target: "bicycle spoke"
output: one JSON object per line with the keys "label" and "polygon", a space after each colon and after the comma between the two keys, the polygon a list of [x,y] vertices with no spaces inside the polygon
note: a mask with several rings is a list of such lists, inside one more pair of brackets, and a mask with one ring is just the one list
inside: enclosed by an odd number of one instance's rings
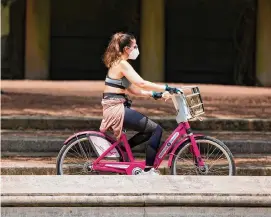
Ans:
{"label": "bicycle spoke", "polygon": [[178,158],[183,160],[181,161],[188,162],[190,165],[195,166],[191,161],[185,160],[184,158]]}
{"label": "bicycle spoke", "polygon": [[74,156],[76,157],[74,158],[80,158],[78,156],[73,153],[68,153],[70,154]]}
{"label": "bicycle spoke", "polygon": [[[70,149],[73,150],[75,150],[75,153],[80,157],[81,156],[79,152],[78,151],[76,144],[75,146]],[[74,148],[75,149],[73,149],[73,148]]]}
{"label": "bicycle spoke", "polygon": [[[79,143],[79,145],[81,152],[82,152],[85,159],[88,159],[88,157],[81,143]],[[83,144],[84,144],[84,143],[83,142]]]}
{"label": "bicycle spoke", "polygon": [[210,170],[213,166],[215,162],[219,160],[223,154],[224,153],[222,153],[219,158],[214,161],[213,160],[213,165],[212,163],[209,168]]}
{"label": "bicycle spoke", "polygon": [[[214,151],[215,150],[216,150],[217,147],[215,147],[215,148],[210,155],[208,156],[212,156],[212,155]],[[207,161],[209,159],[208,157]]]}
{"label": "bicycle spoke", "polygon": [[[93,143],[89,138],[88,142],[89,140],[90,145],[88,145],[89,154],[89,158],[91,158],[91,146],[92,148],[94,144]],[[92,144],[91,145],[91,143],[92,143]]]}
{"label": "bicycle spoke", "polygon": [[[213,159],[212,161],[214,161],[219,154],[219,152],[214,156],[213,156],[212,160]],[[223,153],[222,154],[223,156]]]}
{"label": "bicycle spoke", "polygon": [[95,156],[95,152],[92,148],[94,145],[92,141],[91,143],[93,144],[88,145],[89,151],[89,155],[90,159],[91,157]]}

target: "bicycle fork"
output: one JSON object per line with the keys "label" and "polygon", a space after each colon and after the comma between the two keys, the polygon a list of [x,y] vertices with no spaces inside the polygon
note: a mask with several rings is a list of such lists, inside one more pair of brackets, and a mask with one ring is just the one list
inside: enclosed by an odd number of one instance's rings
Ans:
{"label": "bicycle fork", "polygon": [[191,150],[190,148],[191,153],[194,155],[195,160],[195,164],[199,170],[199,172],[204,173],[206,173],[208,168],[207,167],[204,162],[204,161],[201,156],[200,151],[197,144],[194,136],[192,132],[191,131],[188,135],[191,142],[191,148],[190,146]]}

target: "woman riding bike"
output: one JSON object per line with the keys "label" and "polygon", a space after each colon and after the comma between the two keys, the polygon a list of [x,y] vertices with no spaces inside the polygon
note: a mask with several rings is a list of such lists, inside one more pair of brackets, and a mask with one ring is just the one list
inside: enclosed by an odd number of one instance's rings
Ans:
{"label": "woman riding bike", "polygon": [[103,110],[103,118],[99,131],[104,132],[111,129],[118,140],[120,138],[123,128],[137,131],[138,133],[128,140],[129,144],[133,147],[144,142],[148,141],[146,153],[146,166],[142,174],[146,175],[150,174],[153,175],[160,174],[153,167],[155,157],[159,147],[162,134],[162,130],[161,126],[154,122],[144,115],[130,108],[129,101],[126,92],[139,96],[151,97],[155,99],[161,98],[163,91],[167,91],[171,93],[177,93],[179,89],[165,85],[161,85],[150,82],[143,79],[138,74],[127,61],[129,59],[135,60],[139,54],[139,50],[134,36],[126,33],[115,33],[112,37],[103,57],[103,61],[108,69],[108,73],[105,80],[105,85],[102,102]]}

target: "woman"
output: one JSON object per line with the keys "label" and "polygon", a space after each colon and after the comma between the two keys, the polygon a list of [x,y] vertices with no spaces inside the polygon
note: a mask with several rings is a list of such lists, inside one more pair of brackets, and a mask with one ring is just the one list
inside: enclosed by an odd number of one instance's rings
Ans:
{"label": "woman", "polygon": [[159,147],[162,134],[162,128],[157,124],[142,114],[129,108],[129,102],[125,93],[127,91],[132,94],[139,96],[151,97],[155,99],[158,99],[162,97],[162,91],[168,91],[175,94],[178,90],[177,88],[172,88],[167,85],[159,85],[142,79],[127,61],[129,59],[135,60],[139,54],[139,52],[135,37],[133,35],[122,33],[115,33],[112,37],[104,55],[103,61],[108,69],[108,73],[105,80],[105,85],[102,102],[103,110],[103,119],[99,131],[104,132],[109,129],[113,130],[115,136],[119,140],[123,128],[139,132],[129,140],[129,144],[133,147],[148,140],[148,143],[146,153],[146,167],[142,174],[149,174],[153,175],[160,174],[153,167],[154,161]]}

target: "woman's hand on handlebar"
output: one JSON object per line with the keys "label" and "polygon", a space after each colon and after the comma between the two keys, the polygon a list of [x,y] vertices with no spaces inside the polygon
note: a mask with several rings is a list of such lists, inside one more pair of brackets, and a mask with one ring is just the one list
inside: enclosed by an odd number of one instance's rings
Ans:
{"label": "woman's hand on handlebar", "polygon": [[167,91],[171,94],[175,94],[182,93],[184,92],[180,89],[175,87],[169,87],[166,83],[165,87],[166,85],[165,90]]}
{"label": "woman's hand on handlebar", "polygon": [[152,97],[156,100],[162,98],[163,94],[163,92],[158,92],[152,91]]}
{"label": "woman's hand on handlebar", "polygon": [[173,94],[177,94],[179,93],[183,94],[183,93],[182,89],[173,87],[169,87],[166,83],[165,88],[166,91],[164,92],[158,92],[152,91],[152,97],[156,100],[161,98],[165,98],[166,100],[170,98],[171,98],[172,93]]}

